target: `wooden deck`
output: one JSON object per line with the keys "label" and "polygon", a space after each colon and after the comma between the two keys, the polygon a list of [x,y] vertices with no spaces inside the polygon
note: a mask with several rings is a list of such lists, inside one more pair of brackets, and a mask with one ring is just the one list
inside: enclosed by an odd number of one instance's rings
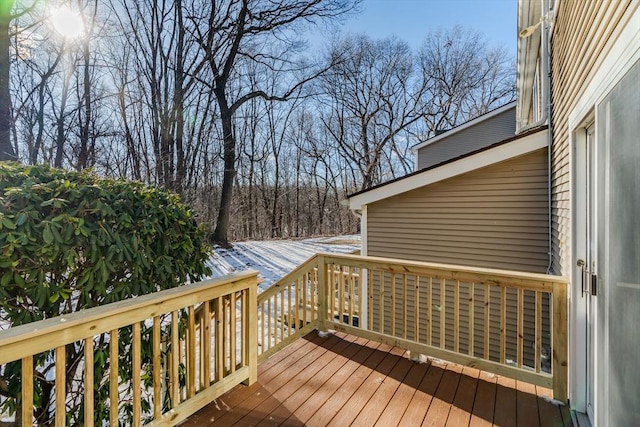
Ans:
{"label": "wooden deck", "polygon": [[188,419],[182,426],[363,426],[528,426],[574,426],[568,406],[557,406],[550,402],[550,390],[454,364],[437,361],[418,363],[410,361],[403,350],[352,336],[339,333],[324,338],[313,332],[274,355],[259,366],[258,382],[248,387],[241,384]]}

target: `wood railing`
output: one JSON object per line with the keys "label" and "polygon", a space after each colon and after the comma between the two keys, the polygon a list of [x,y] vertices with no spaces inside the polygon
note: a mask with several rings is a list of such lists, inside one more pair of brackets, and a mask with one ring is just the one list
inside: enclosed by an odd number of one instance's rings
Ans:
{"label": "wood railing", "polygon": [[318,254],[264,292],[259,297],[260,358],[264,358],[313,328],[337,330],[410,350],[415,355],[419,354],[447,360],[553,389],[555,398],[567,402],[567,349],[568,339],[567,308],[567,281],[563,277],[518,272],[434,264],[350,255]]}
{"label": "wood railing", "polygon": [[[53,412],[56,426],[66,425],[69,402],[66,392],[67,384],[109,384],[106,402],[97,401],[93,387],[81,385],[85,425],[93,426],[95,405],[108,407],[111,425],[119,425],[126,405],[130,404],[132,424],[175,425],[240,382],[253,383],[257,377],[257,363],[313,329],[336,330],[410,350],[413,354],[439,358],[551,388],[557,400],[567,401],[567,281],[562,277],[516,272],[414,262],[352,255],[317,254],[257,296],[257,272],[246,272],[155,293],[61,317],[12,328],[0,332],[0,367],[18,360],[21,365],[21,402],[34,402],[34,377],[46,352],[55,372],[52,376],[55,394]],[[97,358],[93,351],[99,337],[109,345],[105,378],[94,378]],[[21,412],[15,416],[24,426],[33,424],[33,404],[20,404]],[[81,377],[68,381],[68,363],[84,367]],[[68,361],[67,346],[81,350],[82,360]],[[131,355],[129,367],[119,366],[123,351]],[[124,382],[119,374],[123,368],[132,370],[131,378]],[[119,337],[132,336],[130,342]],[[145,353],[145,344],[153,347]]]}
{"label": "wood railing", "polygon": [[[149,425],[175,425],[241,382],[253,383],[257,378],[257,325],[255,316],[257,295],[257,272],[250,271],[183,286],[59,317],[11,328],[0,332],[0,367],[21,360],[21,408],[15,419],[25,426],[33,425],[34,375],[48,375],[38,371],[43,360],[55,366],[53,378],[55,393],[53,415],[56,426],[66,426],[69,402],[67,386],[80,390],[84,411],[82,422],[85,426],[94,426],[94,410],[99,406],[108,408],[111,426],[123,421],[124,405],[130,405],[132,425],[136,426],[147,420]],[[109,350],[103,363],[109,366],[104,378],[94,378],[94,369],[101,369],[100,359],[93,349],[100,340],[107,343]],[[109,390],[106,403],[98,401],[93,385],[106,382]],[[69,345],[78,350],[82,360],[69,361],[66,353]],[[70,382],[68,376],[69,364],[85,367]],[[120,373],[130,369],[130,379],[123,381]],[[131,360],[130,366],[121,366],[121,360]]]}
{"label": "wood railing", "polygon": [[319,267],[319,256],[313,256],[293,271],[259,294],[257,302],[258,312],[258,360],[263,360],[294,340],[317,328],[319,300],[320,300],[318,285],[322,280],[319,276],[324,272]]}

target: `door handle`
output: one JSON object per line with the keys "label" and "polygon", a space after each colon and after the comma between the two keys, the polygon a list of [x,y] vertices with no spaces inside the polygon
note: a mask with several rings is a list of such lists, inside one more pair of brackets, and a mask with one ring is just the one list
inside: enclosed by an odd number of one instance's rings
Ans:
{"label": "door handle", "polygon": [[581,271],[581,292],[583,298],[586,292],[585,287],[585,272],[586,274],[585,267],[585,261],[582,259],[578,259],[577,262],[577,266],[580,267]]}
{"label": "door handle", "polygon": [[586,268],[586,264],[584,260],[578,258],[577,262],[577,266],[581,268],[582,275],[581,280],[581,284],[582,296],[584,297],[585,293],[589,294],[593,296],[597,296],[597,274],[589,272]]}

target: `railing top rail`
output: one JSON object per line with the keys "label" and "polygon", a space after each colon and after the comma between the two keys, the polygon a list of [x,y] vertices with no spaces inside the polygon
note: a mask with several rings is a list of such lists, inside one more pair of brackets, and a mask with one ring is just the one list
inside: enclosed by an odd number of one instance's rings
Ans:
{"label": "railing top rail", "polygon": [[483,268],[449,264],[442,264],[386,258],[346,254],[326,253],[318,253],[317,256],[323,256],[326,263],[339,262],[346,262],[350,265],[363,268],[370,268],[371,264],[376,264],[385,269],[411,273],[422,272],[445,276],[450,279],[488,281],[498,284],[502,282],[514,283],[514,282],[551,284],[555,283],[568,284],[568,278],[561,276],[497,269]]}
{"label": "railing top rail", "polygon": [[97,335],[101,333],[127,326],[131,324],[221,296],[244,289],[256,282],[258,272],[254,270],[247,270],[222,277],[177,287],[73,313],[10,328],[0,332],[0,365],[9,362],[59,346]]}

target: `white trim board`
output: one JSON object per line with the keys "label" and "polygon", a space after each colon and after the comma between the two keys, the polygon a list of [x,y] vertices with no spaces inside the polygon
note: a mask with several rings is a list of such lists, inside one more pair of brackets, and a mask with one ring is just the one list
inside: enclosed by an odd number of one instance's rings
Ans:
{"label": "white trim board", "polygon": [[504,144],[452,162],[399,180],[348,198],[350,209],[360,210],[363,206],[381,200],[469,172],[510,159],[547,147],[547,136],[548,130],[545,130],[519,138]]}
{"label": "white trim board", "polygon": [[422,148],[436,142],[449,137],[463,130],[471,127],[488,119],[516,107],[516,102],[514,101],[487,113],[453,128],[441,134],[416,145],[411,148],[412,152],[417,155],[417,151]]}

